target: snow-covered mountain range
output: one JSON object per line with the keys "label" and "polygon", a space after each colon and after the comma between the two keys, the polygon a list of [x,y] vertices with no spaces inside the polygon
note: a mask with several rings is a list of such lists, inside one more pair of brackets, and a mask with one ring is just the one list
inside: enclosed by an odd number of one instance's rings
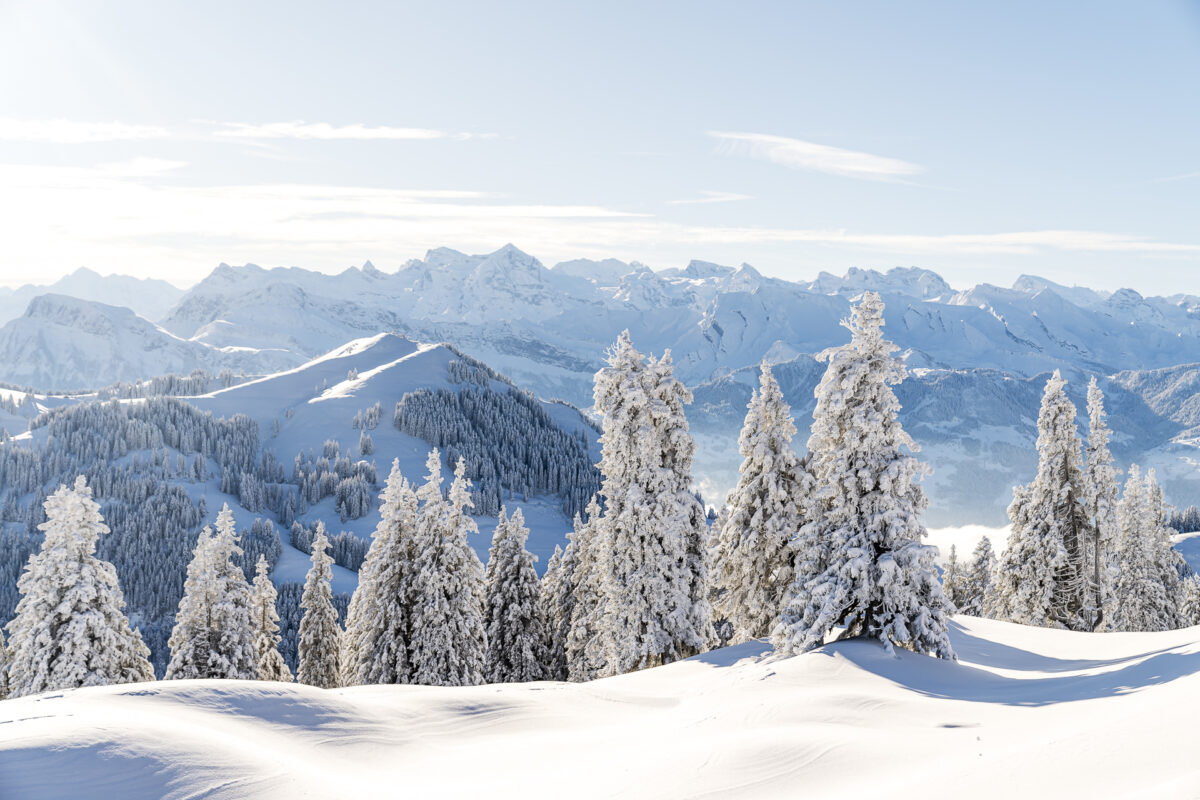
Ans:
{"label": "snow-covered mountain range", "polygon": [[1024,276],[1009,289],[985,284],[959,291],[931,271],[911,267],[882,272],[854,269],[841,277],[822,272],[814,281],[794,282],[763,276],[747,264],[734,268],[698,261],[659,273],[635,262],[575,260],[548,267],[510,244],[491,254],[469,255],[441,247],[386,274],[369,263],[333,276],[300,269],[220,266],[153,323],[84,301],[42,297],[0,331],[0,381],[49,389],[100,385],[113,380],[223,367],[254,374],[297,365],[354,339],[390,330],[420,341],[451,343],[543,397],[561,397],[583,407],[590,405],[592,377],[608,346],[625,327],[643,351],[672,350],[678,373],[698,396],[689,415],[700,442],[698,478],[710,499],[718,500],[737,469],[736,433],[758,362],[775,363],[803,433],[820,369],[812,355],[847,338],[840,324],[853,297],[866,288],[881,292],[887,305],[887,335],[902,347],[914,376],[900,389],[908,424],[936,470],[929,483],[935,525],[967,521],[1002,522],[1011,486],[1032,474],[1035,411],[1046,372],[1062,369],[1080,406],[1086,378],[1097,374],[1109,396],[1120,459],[1158,467],[1170,498],[1181,504],[1200,500],[1197,377],[1200,359],[1200,297],[1144,297],[1129,289],[1107,293]]}

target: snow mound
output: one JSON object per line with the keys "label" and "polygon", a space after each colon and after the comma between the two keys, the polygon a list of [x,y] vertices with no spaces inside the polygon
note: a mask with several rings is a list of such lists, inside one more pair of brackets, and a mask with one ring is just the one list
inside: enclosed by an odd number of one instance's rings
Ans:
{"label": "snow mound", "polygon": [[788,659],[773,657],[760,642],[729,648],[674,665],[585,684],[538,683],[460,688],[381,686],[325,691],[303,686],[261,682],[179,681],[54,693],[0,702],[0,782],[6,796],[26,798],[207,798],[557,796],[586,797],[926,797],[935,785],[968,797],[1057,796],[1195,796],[1192,720],[1200,681],[1200,627],[1158,634],[1079,634],[957,616],[951,633],[958,664],[905,653],[893,658],[873,643],[852,640]]}

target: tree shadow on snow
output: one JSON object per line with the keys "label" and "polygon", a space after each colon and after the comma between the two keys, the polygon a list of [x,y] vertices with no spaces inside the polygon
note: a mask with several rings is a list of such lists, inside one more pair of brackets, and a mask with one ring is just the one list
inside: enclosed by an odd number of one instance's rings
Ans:
{"label": "tree shadow on snow", "polygon": [[[1052,658],[1010,646],[963,636],[961,629],[953,642],[961,658],[1002,669],[1028,673],[1028,677],[999,675],[979,667],[897,650],[897,657],[889,657],[879,643],[858,639],[825,647],[830,656],[836,654],[866,671],[879,675],[907,689],[935,698],[1031,707],[1124,695],[1200,672],[1200,653],[1177,648],[1148,652],[1108,661],[1066,660]],[[1054,672],[1111,667],[1094,675],[1053,675]],[[974,644],[963,639],[976,639]]]}

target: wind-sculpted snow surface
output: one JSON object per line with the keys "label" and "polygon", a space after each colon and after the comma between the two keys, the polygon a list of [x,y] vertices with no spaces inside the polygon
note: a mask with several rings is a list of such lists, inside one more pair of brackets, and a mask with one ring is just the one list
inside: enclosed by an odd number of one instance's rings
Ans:
{"label": "wind-sculpted snow surface", "polygon": [[1200,628],[1153,634],[1077,634],[958,616],[950,631],[958,663],[902,652],[890,658],[879,645],[855,639],[788,659],[771,656],[758,641],[670,665],[584,684],[542,683],[463,687],[371,686],[336,691],[265,682],[183,681],[85,689],[0,702],[0,785],[4,795],[29,800],[109,798],[203,798],[568,796],[575,797],[928,797],[934,785],[964,797],[1194,797],[1196,789],[1192,730],[1200,681]]}

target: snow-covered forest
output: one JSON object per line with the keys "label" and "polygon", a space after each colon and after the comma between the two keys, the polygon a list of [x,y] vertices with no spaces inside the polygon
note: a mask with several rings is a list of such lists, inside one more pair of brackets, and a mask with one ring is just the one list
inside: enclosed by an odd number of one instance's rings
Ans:
{"label": "snow-covered forest", "polygon": [[[1086,439],[1058,372],[1047,381],[1038,422],[1038,473],[1013,490],[1010,533],[998,554],[985,536],[968,558],[951,548],[942,571],[920,518],[927,504],[917,444],[900,424],[896,387],[908,371],[884,333],[883,301],[868,291],[845,322],[850,341],[827,350],[804,458],[792,446],[798,427],[767,363],[749,405],[738,445],[743,458],[738,484],[719,509],[708,509],[693,488],[694,445],[684,410],[692,395],[676,377],[671,353],[644,355],[625,332],[610,349],[595,381],[594,406],[601,420],[599,468],[589,467],[587,434],[565,432],[528,394],[491,389],[497,375],[463,358],[448,363],[455,390],[410,392],[396,403],[395,427],[431,443],[423,474],[404,474],[396,458],[382,484],[361,440],[381,422],[379,403],[353,417],[360,441],[358,460],[331,439],[319,453],[296,453],[290,477],[249,416],[219,418],[173,396],[76,404],[40,415],[30,425],[42,437],[8,440],[1,447],[0,611],[8,622],[2,684],[11,697],[58,689],[164,678],[292,679],[323,688],[379,683],[458,685],[551,679],[585,681],[666,664],[717,648],[768,636],[779,654],[804,652],[834,639],[865,635],[884,645],[953,659],[948,623],[955,612],[1037,626],[1092,631],[1163,631],[1200,623],[1200,581],[1172,545],[1173,525],[1194,529],[1197,511],[1169,509],[1152,470],[1131,468],[1122,488],[1113,460],[1103,393],[1094,380],[1088,389]],[[538,578],[523,512],[506,501],[533,493],[557,495],[575,527]],[[343,524],[376,509],[380,518],[370,540],[299,519],[324,501]],[[227,501],[218,512],[191,491],[210,481],[256,518],[241,531]],[[270,580],[287,547],[310,557],[304,582]],[[486,566],[469,543],[479,530],[473,513],[499,514]],[[334,564],[358,574],[353,594],[332,591]]]}

